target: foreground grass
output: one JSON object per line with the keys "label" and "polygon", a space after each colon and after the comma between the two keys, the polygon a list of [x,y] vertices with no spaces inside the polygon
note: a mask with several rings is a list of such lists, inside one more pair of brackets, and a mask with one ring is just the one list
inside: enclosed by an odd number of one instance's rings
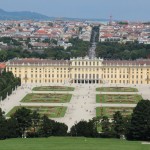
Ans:
{"label": "foreground grass", "polygon": [[75,88],[74,87],[60,86],[43,86],[39,87],[35,87],[31,90],[36,91],[74,91]]}
{"label": "foreground grass", "polygon": [[62,137],[52,137],[50,138],[44,138],[26,139],[14,139],[4,140],[0,141],[0,150],[149,150],[150,146],[150,145],[142,145],[141,142],[132,142],[124,140],[112,139],[104,139],[98,138],[94,139],[90,138],[80,138]]}
{"label": "foreground grass", "polygon": [[[32,111],[37,111],[41,116],[46,115],[50,118],[57,118],[64,117],[65,113],[66,113],[67,107],[59,106],[38,106],[40,107],[36,106],[24,106],[26,108],[31,110]],[[22,106],[15,106],[11,111],[7,113],[6,117],[9,117],[15,113],[18,109],[22,107]]]}
{"label": "foreground grass", "polygon": [[101,88],[96,88],[96,91],[105,92],[138,92],[138,89],[129,87],[99,87]]}

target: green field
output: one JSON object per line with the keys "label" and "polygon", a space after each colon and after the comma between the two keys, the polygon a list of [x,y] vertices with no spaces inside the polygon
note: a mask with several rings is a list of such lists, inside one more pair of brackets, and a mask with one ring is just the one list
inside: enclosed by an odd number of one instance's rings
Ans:
{"label": "green field", "polygon": [[142,145],[141,142],[132,141],[134,142],[123,140],[114,139],[110,139],[92,138],[82,138],[64,137],[51,137],[49,138],[43,138],[25,139],[17,139],[1,140],[0,143],[0,150],[148,150],[150,149],[150,145]]}
{"label": "green field", "polygon": [[29,93],[31,94],[27,94],[21,101],[21,102],[34,103],[65,103],[70,102],[72,95],[73,94],[64,94],[48,93],[43,93],[45,94],[41,93]]}
{"label": "green field", "polygon": [[36,91],[74,91],[75,88],[74,87],[60,86],[43,86],[39,87],[35,87],[31,90]]}
{"label": "green field", "polygon": [[141,95],[133,94],[97,94],[96,97],[96,102],[99,103],[114,103],[121,104],[119,103],[128,104],[135,104],[139,102],[141,99],[142,101],[142,97]]}
{"label": "green field", "polygon": [[[54,106],[39,106],[41,107],[35,106],[25,106],[25,108],[30,109],[33,111],[37,110],[36,111],[42,116],[42,115],[46,115],[50,118],[57,118],[64,117],[65,113],[66,113],[67,107],[57,106],[52,107]],[[13,114],[14,114],[17,109],[21,108],[21,106],[17,106],[15,107],[5,116],[9,117]]]}
{"label": "green field", "polygon": [[113,116],[114,113],[115,115],[115,112],[120,111],[123,116],[127,116],[131,115],[132,111],[133,113],[133,108],[131,107],[97,107],[96,110],[96,116],[106,116],[110,118],[114,117]]}
{"label": "green field", "polygon": [[103,92],[138,92],[138,89],[129,87],[99,87],[101,88],[96,88],[96,91]]}

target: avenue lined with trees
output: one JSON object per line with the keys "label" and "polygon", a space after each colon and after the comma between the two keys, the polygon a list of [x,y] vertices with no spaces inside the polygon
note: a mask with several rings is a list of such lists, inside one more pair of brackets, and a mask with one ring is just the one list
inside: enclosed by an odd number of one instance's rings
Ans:
{"label": "avenue lined with trees", "polygon": [[7,96],[8,95],[12,94],[12,91],[16,89],[14,88],[16,88],[21,85],[21,79],[17,77],[14,77],[13,73],[11,72],[4,72],[6,71],[2,72],[1,76],[0,77],[0,100],[4,100]]}
{"label": "avenue lined with trees", "polygon": [[[60,46],[51,47],[49,48],[43,49],[41,53],[35,52],[37,51],[27,50],[23,50],[20,44],[20,43],[15,40],[14,40],[9,38],[4,40],[8,42],[7,43],[13,42],[18,47],[13,47],[6,50],[1,50],[0,53],[0,62],[6,61],[10,59],[12,59],[16,57],[25,58],[33,58],[31,57],[47,59],[45,58],[56,59],[69,59],[73,57],[84,57],[88,55],[88,51],[91,45],[91,42],[88,42],[81,40],[77,38],[71,38],[68,43],[72,43],[73,46],[66,49]],[[150,58],[150,45],[142,44],[135,42],[120,43],[116,42],[98,42],[98,34],[96,34],[95,41],[97,42],[96,53],[96,57],[100,57],[106,59],[134,60],[140,58]],[[98,27],[93,27],[93,31],[91,37],[91,41],[92,41],[95,32],[98,33]]]}

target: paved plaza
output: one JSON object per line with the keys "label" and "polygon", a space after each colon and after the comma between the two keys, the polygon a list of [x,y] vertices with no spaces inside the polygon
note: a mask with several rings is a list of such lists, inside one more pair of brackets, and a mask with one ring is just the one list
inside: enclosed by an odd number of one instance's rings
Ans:
{"label": "paved plaza", "polygon": [[[40,85],[36,84],[29,85],[23,85],[13,92],[12,95],[8,96],[5,100],[0,102],[0,105],[2,109],[6,114],[15,106],[67,106],[67,111],[64,117],[63,118],[59,118],[53,119],[60,122],[63,122],[67,124],[69,128],[77,122],[81,120],[87,120],[91,119],[96,116],[96,107],[102,107],[100,106],[108,107],[106,106],[117,107],[134,107],[137,105],[133,104],[110,104],[106,103],[104,104],[100,103],[96,103],[96,94],[112,94],[112,92],[100,92],[96,91],[97,86],[98,87],[116,87],[114,86],[123,87],[133,87],[137,88],[140,92],[130,92],[120,93],[119,91],[119,94],[140,94],[143,98],[144,99],[149,99],[150,101],[150,85],[123,85],[103,84],[70,84],[48,84],[54,86],[60,85],[58,86],[70,86],[75,87],[75,90],[73,91],[32,91],[32,88],[38,86],[46,86],[46,84],[43,85],[39,84]],[[35,93],[67,93],[72,94],[71,102],[67,103],[24,103],[20,102],[25,95],[32,92]],[[117,92],[113,92],[113,94],[118,94]]]}

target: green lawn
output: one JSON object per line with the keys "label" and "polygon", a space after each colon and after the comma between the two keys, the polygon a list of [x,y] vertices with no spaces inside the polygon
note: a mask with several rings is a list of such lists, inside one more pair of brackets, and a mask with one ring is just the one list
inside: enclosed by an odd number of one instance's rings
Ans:
{"label": "green lawn", "polygon": [[26,139],[17,139],[1,140],[0,143],[0,150],[148,150],[150,149],[150,145],[142,145],[141,142],[135,142],[137,141],[130,142],[130,141],[114,139],[109,139],[93,138],[85,138],[57,137],[51,137],[49,138],[44,138]]}
{"label": "green lawn", "polygon": [[21,102],[38,103],[65,103],[70,102],[72,95],[73,94],[64,94],[48,93],[43,93],[45,94],[41,93],[29,93],[31,94],[27,94],[21,101]]}
{"label": "green lawn", "polygon": [[[41,107],[35,106],[24,106],[28,109],[32,109],[30,110],[34,111],[36,110],[42,117],[42,115],[46,115],[50,118],[57,118],[64,117],[65,113],[66,113],[67,107],[57,106],[39,106]],[[6,116],[9,117],[13,114],[14,114],[17,109],[21,108],[21,106],[17,106],[15,107],[9,112],[8,113]]]}
{"label": "green lawn", "polygon": [[127,116],[131,115],[132,111],[133,113],[133,108],[131,107],[97,107],[96,110],[96,116],[106,116],[110,118],[114,117],[113,116],[114,113],[115,115],[115,112],[120,111],[123,116]]}
{"label": "green lawn", "polygon": [[99,103],[114,103],[121,104],[119,103],[130,104],[134,104],[138,103],[138,101],[142,100],[142,96],[141,95],[133,94],[97,94],[96,97],[96,102]]}
{"label": "green lawn", "polygon": [[99,87],[101,88],[96,88],[96,91],[103,92],[138,92],[138,89],[129,87]]}
{"label": "green lawn", "polygon": [[75,88],[74,87],[60,86],[43,86],[39,87],[35,87],[31,90],[36,91],[74,91]]}

